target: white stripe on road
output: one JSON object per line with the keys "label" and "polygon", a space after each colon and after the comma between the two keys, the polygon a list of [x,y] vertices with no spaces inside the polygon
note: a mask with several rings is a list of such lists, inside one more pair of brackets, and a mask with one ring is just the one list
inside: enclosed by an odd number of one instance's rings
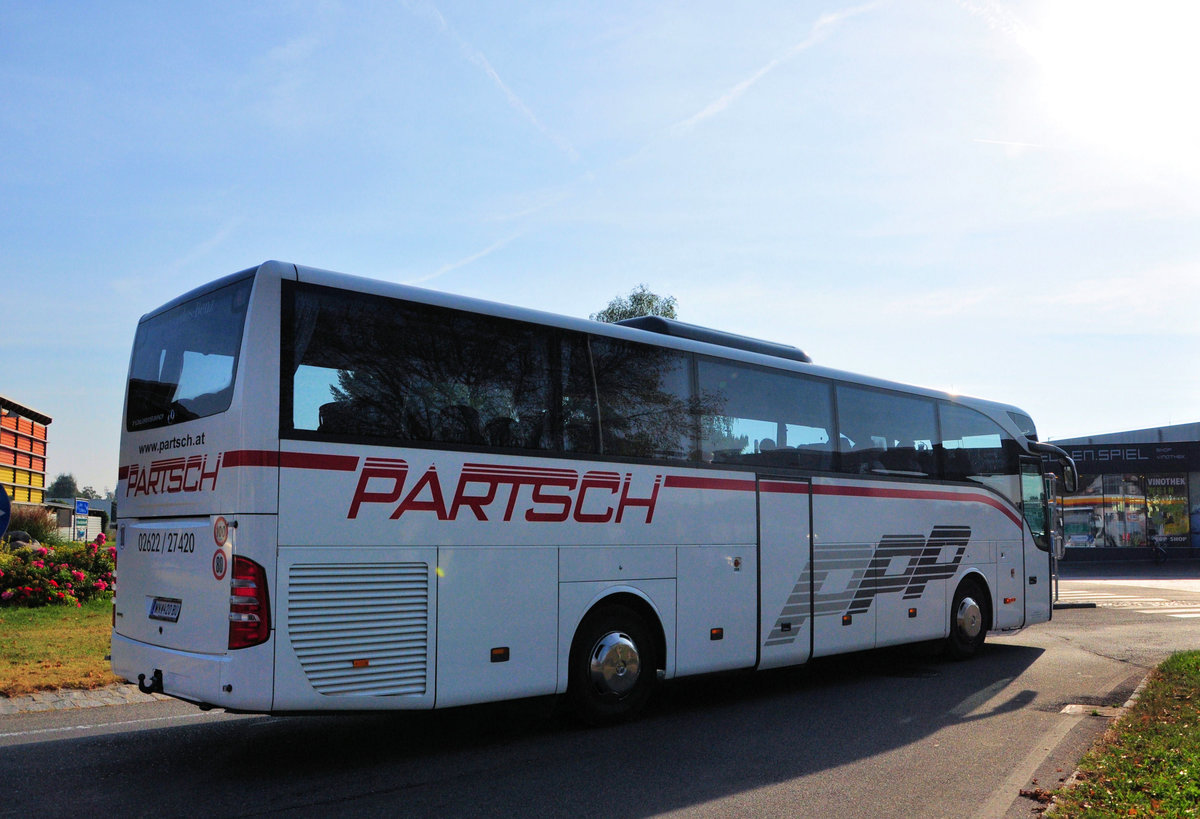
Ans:
{"label": "white stripe on road", "polygon": [[[26,737],[74,731],[123,727],[177,720],[187,720],[220,717],[224,717],[226,712],[220,711],[188,714],[91,724],[84,724],[69,726],[0,733],[0,739]],[[53,712],[38,712],[43,714]]]}
{"label": "white stripe on road", "polygon": [[1062,715],[1065,717],[1057,722],[1050,731],[1040,737],[1026,757],[1016,766],[1005,781],[993,791],[993,796],[975,815],[977,819],[992,819],[999,816],[1005,816],[1009,808],[1019,797],[1019,792],[1030,780],[1041,764],[1066,736],[1085,717],[1077,715],[1073,716]]}

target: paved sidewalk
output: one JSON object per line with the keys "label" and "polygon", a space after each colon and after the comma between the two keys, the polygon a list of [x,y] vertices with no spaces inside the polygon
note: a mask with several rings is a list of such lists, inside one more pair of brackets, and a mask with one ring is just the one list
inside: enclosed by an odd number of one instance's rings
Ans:
{"label": "paved sidewalk", "polygon": [[28,712],[60,710],[148,702],[170,698],[156,694],[152,695],[144,694],[134,684],[118,684],[102,688],[87,690],[58,689],[11,697],[0,697],[0,716]]}

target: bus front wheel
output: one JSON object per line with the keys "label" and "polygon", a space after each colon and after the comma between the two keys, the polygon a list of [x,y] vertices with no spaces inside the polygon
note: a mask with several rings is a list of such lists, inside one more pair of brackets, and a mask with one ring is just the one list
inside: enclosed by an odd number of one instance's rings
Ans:
{"label": "bus front wheel", "polygon": [[613,605],[595,610],[584,618],[573,641],[569,664],[568,696],[578,716],[588,724],[599,725],[623,721],[635,715],[645,704],[656,680],[658,664],[651,632],[641,617],[625,606]]}
{"label": "bus front wheel", "polygon": [[950,611],[950,634],[946,641],[946,649],[950,656],[956,659],[966,659],[975,655],[983,645],[989,625],[987,606],[987,597],[977,580],[967,579],[961,583],[955,593]]}

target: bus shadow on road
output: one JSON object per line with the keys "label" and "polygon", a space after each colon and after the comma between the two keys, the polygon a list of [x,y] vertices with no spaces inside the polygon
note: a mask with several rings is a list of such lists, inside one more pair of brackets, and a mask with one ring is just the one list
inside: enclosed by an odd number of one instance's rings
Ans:
{"label": "bus shadow on road", "polygon": [[[691,678],[664,684],[642,720],[600,729],[581,728],[546,699],[416,714],[386,714],[280,719],[248,733],[240,744],[246,763],[253,759],[256,785],[263,786],[263,775],[285,791],[284,779],[334,783],[363,778],[373,783],[371,793],[348,798],[363,813],[384,809],[401,795],[406,813],[476,813],[485,805],[487,814],[582,815],[606,812],[595,803],[597,783],[620,783],[622,812],[646,816],[689,807],[866,759],[915,743],[950,725],[992,720],[1032,705],[1038,692],[1010,688],[1044,651],[1036,647],[990,644],[979,658],[965,662],[946,660],[906,648],[819,659],[797,669]],[[228,770],[250,770],[250,766],[235,760]]]}
{"label": "bus shadow on road", "polygon": [[[560,816],[651,815],[684,810],[838,768],[918,743],[943,729],[968,722],[982,724],[1033,705],[1037,692],[1019,689],[1020,676],[1043,654],[1042,648],[989,643],[979,658],[965,662],[942,660],[906,648],[819,659],[796,669],[690,678],[662,685],[642,720],[600,729],[586,729],[558,711],[550,698],[429,712],[387,712],[226,720],[32,745],[10,751],[40,776],[9,781],[5,807],[40,806],[45,795],[37,782],[53,780],[57,791],[70,793],[77,812],[153,811],[159,815],[188,815],[200,807],[217,815],[300,814],[451,816],[480,815]],[[136,790],[112,772],[127,760],[139,760]]]}

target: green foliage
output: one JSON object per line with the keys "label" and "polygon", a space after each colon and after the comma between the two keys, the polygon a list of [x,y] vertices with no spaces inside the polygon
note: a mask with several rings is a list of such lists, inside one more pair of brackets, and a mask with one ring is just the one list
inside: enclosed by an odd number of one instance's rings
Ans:
{"label": "green foliage", "polygon": [[645,284],[641,284],[630,292],[628,296],[617,296],[601,311],[590,316],[591,319],[608,323],[613,323],[630,318],[651,315],[672,319],[677,318],[676,310],[677,302],[674,296],[660,296],[650,291]]}
{"label": "green foliage", "polygon": [[59,473],[46,490],[46,497],[49,499],[63,499],[72,500],[78,496],[78,488],[76,480],[73,474]]}
{"label": "green foliage", "polygon": [[57,545],[63,542],[58,533],[57,524],[55,516],[41,507],[27,506],[14,506],[8,527],[8,532],[23,531],[27,533],[34,539],[44,544]]}
{"label": "green foliage", "polygon": [[59,605],[79,606],[83,601],[111,597],[114,583],[115,547],[104,545],[105,535],[100,535],[94,543],[71,543],[55,546],[0,543],[0,607]]}
{"label": "green foliage", "polygon": [[1152,816],[1200,816],[1200,652],[1194,651],[1173,655],[1156,670],[1134,707],[1108,731],[1103,741],[1081,761],[1078,784],[1058,795],[1058,806],[1053,815],[1065,817]]}

